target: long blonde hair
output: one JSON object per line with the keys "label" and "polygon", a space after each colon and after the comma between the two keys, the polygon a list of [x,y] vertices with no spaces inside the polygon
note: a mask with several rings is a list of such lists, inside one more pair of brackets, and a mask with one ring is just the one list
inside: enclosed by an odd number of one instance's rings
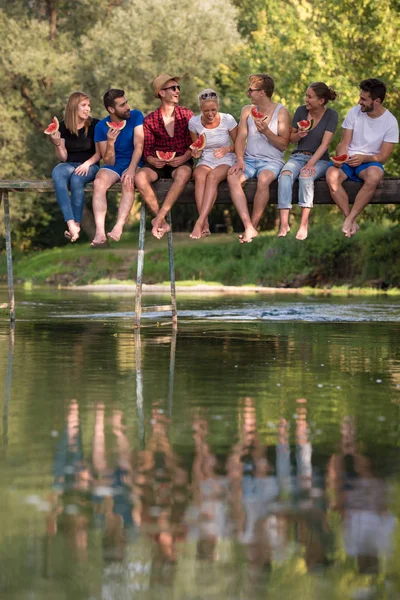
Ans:
{"label": "long blonde hair", "polygon": [[[73,134],[78,135],[78,104],[84,100],[90,100],[89,96],[82,92],[78,91],[72,93],[69,97],[65,109],[64,116],[64,120],[66,128]],[[84,125],[85,131],[85,135],[87,135],[87,132],[93,118],[89,117],[85,121]]]}

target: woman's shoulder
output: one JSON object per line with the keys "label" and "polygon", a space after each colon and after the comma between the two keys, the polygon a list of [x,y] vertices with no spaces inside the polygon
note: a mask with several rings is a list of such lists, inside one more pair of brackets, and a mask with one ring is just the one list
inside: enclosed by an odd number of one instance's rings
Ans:
{"label": "woman's shoulder", "polygon": [[197,128],[202,127],[201,120],[201,115],[195,115],[191,117],[188,122],[188,127],[192,129],[192,130]]}
{"label": "woman's shoulder", "polygon": [[236,120],[234,116],[229,113],[220,113],[221,117],[221,121],[230,123],[232,122],[236,122]]}

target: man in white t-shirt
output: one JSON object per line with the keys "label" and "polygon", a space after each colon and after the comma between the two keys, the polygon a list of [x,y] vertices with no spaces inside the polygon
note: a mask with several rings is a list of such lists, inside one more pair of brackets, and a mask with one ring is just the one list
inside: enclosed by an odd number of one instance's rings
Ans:
{"label": "man in white t-shirt", "polygon": [[[333,165],[327,170],[326,177],[332,198],[346,217],[341,230],[350,238],[359,228],[356,222],[356,218],[371,200],[376,189],[384,174],[383,164],[388,160],[395,144],[399,142],[399,129],[397,119],[382,105],[386,94],[386,85],[378,79],[371,78],[364,80],[360,83],[360,92],[359,103],[348,112],[342,124],[343,131],[341,140],[337,148],[337,155],[349,154],[345,163],[333,161]],[[354,204],[350,210],[349,200],[342,184],[347,179],[364,183],[354,200]]]}

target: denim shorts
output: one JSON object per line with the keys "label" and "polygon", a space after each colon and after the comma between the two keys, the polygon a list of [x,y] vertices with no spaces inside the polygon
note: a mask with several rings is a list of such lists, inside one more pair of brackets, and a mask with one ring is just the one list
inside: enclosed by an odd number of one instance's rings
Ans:
{"label": "denim shorts", "polygon": [[[341,168],[343,171],[351,181],[362,182],[363,180],[358,177],[359,173],[365,169],[374,166],[381,168],[384,172],[384,168],[381,162],[373,161],[373,162],[363,163],[356,167],[352,167],[346,164],[342,164]],[[333,163],[330,163],[330,166],[333,166]]]}
{"label": "denim shorts", "polygon": [[129,160],[128,162],[124,161],[125,162],[120,162],[113,165],[106,165],[102,166],[100,170],[106,169],[114,172],[121,178],[122,174],[126,171],[129,166],[131,161]]}
{"label": "denim shorts", "polygon": [[281,161],[270,159],[255,159],[247,157],[244,158],[245,168],[244,175],[247,179],[256,177],[257,178],[262,171],[267,170],[273,172],[276,178],[277,178],[281,170],[284,163]]}

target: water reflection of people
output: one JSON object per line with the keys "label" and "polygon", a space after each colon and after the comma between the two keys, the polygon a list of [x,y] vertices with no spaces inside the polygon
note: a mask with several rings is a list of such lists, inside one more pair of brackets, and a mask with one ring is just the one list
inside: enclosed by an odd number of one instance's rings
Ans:
{"label": "water reflection of people", "polygon": [[112,428],[117,444],[115,465],[110,466],[107,461],[104,426],[105,413],[103,404],[96,405],[92,455],[94,474],[92,495],[97,523],[104,527],[103,543],[104,553],[104,558],[108,560],[122,560],[127,537],[134,532],[132,488],[132,481],[131,448],[122,424],[123,414],[121,410],[114,410],[112,417]]}
{"label": "water reflection of people", "polygon": [[51,509],[47,517],[47,547],[50,548],[52,538],[59,530],[63,533],[67,542],[67,546],[75,557],[79,560],[87,561],[88,533],[88,528],[91,510],[91,474],[83,453],[82,435],[79,417],[79,406],[77,400],[72,400],[69,405],[65,428],[60,438],[57,448],[53,467],[54,481],[53,491],[50,497]]}
{"label": "water reflection of people", "polygon": [[341,453],[333,455],[329,461],[327,474],[330,493],[330,507],[342,513],[342,530],[346,554],[356,559],[360,573],[378,573],[380,560],[390,556],[393,549],[393,536],[397,518],[389,511],[388,504],[389,489],[387,483],[376,476],[372,459],[360,453],[356,442],[354,421],[347,417],[342,424],[342,432]]}
{"label": "water reflection of people", "polygon": [[192,467],[192,480],[193,502],[190,513],[188,516],[190,524],[190,537],[197,540],[197,557],[201,559],[216,560],[218,542],[227,535],[227,506],[228,484],[227,477],[221,473],[217,458],[212,452],[207,439],[209,431],[207,419],[195,418],[193,422],[193,436],[195,447],[195,455]]}
{"label": "water reflection of people", "polygon": [[183,520],[188,501],[188,473],[181,465],[178,455],[173,451],[168,435],[168,429],[170,420],[159,406],[155,405],[152,411],[151,427],[152,431],[144,449],[139,452],[135,460],[134,492],[137,499],[142,533],[151,539],[153,553],[151,571],[151,581],[171,584],[175,571],[174,566],[177,560],[178,550],[177,546],[186,536],[186,527]]}

